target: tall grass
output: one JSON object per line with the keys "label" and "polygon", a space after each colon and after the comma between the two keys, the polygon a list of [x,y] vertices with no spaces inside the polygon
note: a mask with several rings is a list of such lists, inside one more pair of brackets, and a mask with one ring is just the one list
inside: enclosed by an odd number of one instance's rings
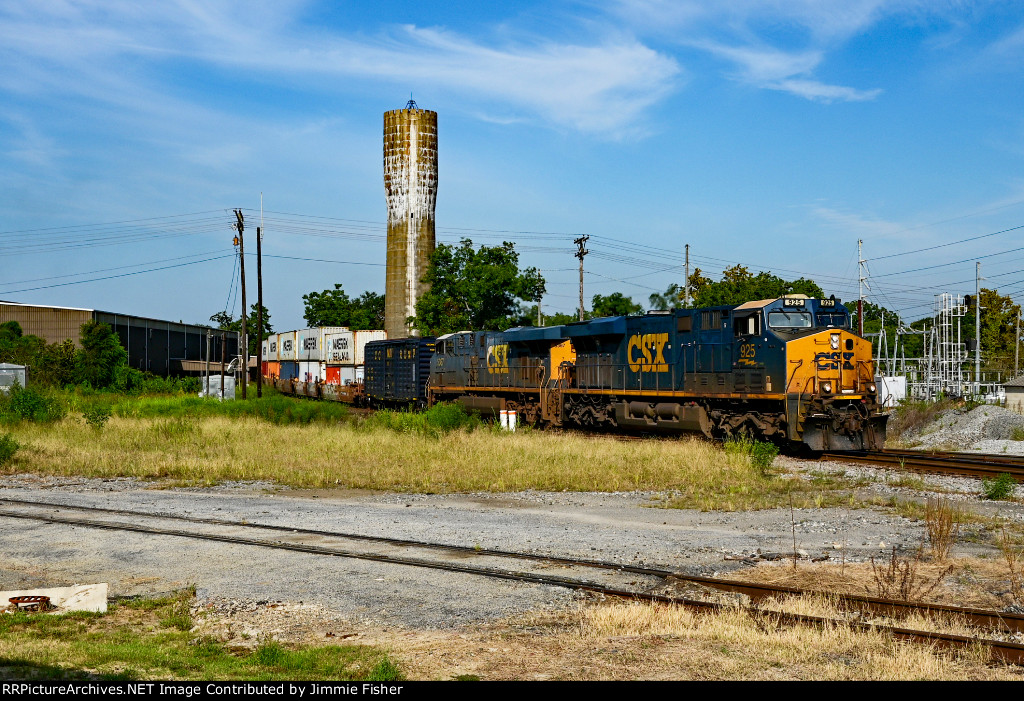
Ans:
{"label": "tall grass", "polygon": [[297,399],[274,393],[260,398],[251,397],[245,400],[238,399],[221,402],[214,398],[203,398],[192,396],[162,396],[120,399],[111,406],[112,414],[125,418],[174,418],[183,417],[198,418],[217,417],[240,418],[259,418],[273,424],[297,424],[330,423],[341,421],[348,415],[347,406],[336,403]]}

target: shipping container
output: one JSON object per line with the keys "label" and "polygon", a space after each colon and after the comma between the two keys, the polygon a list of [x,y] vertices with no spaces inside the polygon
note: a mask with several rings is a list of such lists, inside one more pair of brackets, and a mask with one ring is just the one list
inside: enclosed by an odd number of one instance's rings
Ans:
{"label": "shipping container", "polygon": [[350,384],[356,381],[356,368],[353,366],[333,366],[329,365],[324,367],[324,382],[328,384],[340,385]]}
{"label": "shipping container", "polygon": [[322,345],[323,351],[323,358],[329,365],[364,365],[365,345],[369,342],[377,340],[386,340],[386,333],[381,330],[367,330],[353,331],[332,329],[324,332]]}
{"label": "shipping container", "polygon": [[269,339],[266,339],[261,342],[261,348],[260,350],[261,354],[260,359],[264,363],[272,359],[269,356],[269,348],[270,344]]}
{"label": "shipping container", "polygon": [[298,377],[298,381],[313,383],[320,381],[322,379],[321,372],[321,363],[318,361],[299,361]]}
{"label": "shipping container", "polygon": [[333,337],[339,334],[352,333],[348,327],[340,326],[319,327],[319,337],[320,359],[323,362],[331,362],[330,357],[330,346],[328,341],[328,337]]}
{"label": "shipping container", "polygon": [[280,376],[280,362],[273,360],[267,362],[264,364],[266,369],[264,373],[264,377],[272,381]]}
{"label": "shipping container", "polygon": [[298,362],[288,361],[281,361],[279,364],[279,371],[278,379],[288,381],[298,378],[299,366]]}
{"label": "shipping container", "polygon": [[279,344],[279,334],[272,334],[267,338],[268,348],[268,352],[266,357],[267,361],[276,362],[280,360],[278,352]]}
{"label": "shipping container", "polygon": [[296,360],[309,362],[314,361],[319,362],[321,359],[320,330],[316,328],[309,329],[301,329],[294,332],[295,336],[295,344]]}
{"label": "shipping container", "polygon": [[353,332],[346,329],[324,332],[323,338],[324,360],[330,365],[334,366],[355,364],[355,355],[353,345]]}
{"label": "shipping container", "polygon": [[278,361],[297,361],[295,341],[296,332],[292,331],[278,334]]}
{"label": "shipping container", "polygon": [[355,365],[360,366],[365,365],[365,347],[368,342],[376,341],[387,340],[387,333],[383,330],[362,330],[354,332]]}

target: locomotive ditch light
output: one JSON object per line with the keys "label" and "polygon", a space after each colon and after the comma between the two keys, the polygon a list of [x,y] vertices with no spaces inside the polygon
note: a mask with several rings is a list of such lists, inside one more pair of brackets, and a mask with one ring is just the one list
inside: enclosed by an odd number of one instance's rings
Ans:
{"label": "locomotive ditch light", "polygon": [[823,393],[828,394],[832,394],[832,386],[831,382],[823,382],[821,386]]}
{"label": "locomotive ditch light", "polygon": [[876,393],[876,389],[877,389],[875,384],[870,384],[868,387],[869,392],[873,394]]}
{"label": "locomotive ditch light", "polygon": [[830,336],[830,347],[834,350],[838,350],[839,346],[840,338],[840,334],[836,333],[832,333]]}

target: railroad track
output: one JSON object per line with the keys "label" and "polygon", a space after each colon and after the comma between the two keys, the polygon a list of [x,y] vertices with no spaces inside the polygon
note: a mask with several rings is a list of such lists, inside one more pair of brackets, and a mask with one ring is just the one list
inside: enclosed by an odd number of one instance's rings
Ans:
{"label": "railroad track", "polygon": [[1001,474],[1009,474],[1019,482],[1024,482],[1024,457],[998,454],[960,453],[952,452],[930,452],[910,450],[893,450],[888,449],[881,451],[864,451],[828,452],[822,453],[819,459],[862,463],[915,471],[983,478],[995,477]]}
{"label": "railroad track", "polygon": [[[671,570],[600,561],[470,547],[256,523],[34,501],[0,498],[0,517],[94,528],[210,541],[451,571],[494,578],[555,586],[612,597],[679,605],[707,611],[720,611],[729,604],[650,591],[662,583],[673,582],[719,591],[744,594],[752,600],[751,612],[778,624],[836,626],[887,632],[895,637],[941,646],[960,646],[979,642],[988,646],[994,659],[1014,664],[1024,664],[1024,645],[1000,640],[915,630],[854,620],[832,619],[780,612],[759,607],[759,602],[788,595],[822,594],[806,590],[720,578],[685,575]],[[827,594],[845,609],[871,615],[896,617],[913,612],[956,616],[974,626],[1002,634],[1024,634],[1024,615],[989,610],[900,601],[861,596]],[[628,589],[618,585],[536,571],[553,567],[572,568],[601,573],[645,578],[648,589]],[[331,540],[398,548],[404,554],[391,554],[368,550],[336,547]],[[153,525],[162,520],[201,526],[207,530],[184,530]],[[276,534],[279,540],[255,538],[239,533],[255,531]],[[530,562],[534,570],[510,569],[503,561]],[[406,554],[410,549],[435,554],[433,558]],[[112,516],[130,516],[132,523],[108,520]],[[479,566],[464,563],[468,555],[483,561]],[[75,517],[67,513],[84,512],[97,518]],[[321,544],[309,543],[310,536],[322,539]]]}

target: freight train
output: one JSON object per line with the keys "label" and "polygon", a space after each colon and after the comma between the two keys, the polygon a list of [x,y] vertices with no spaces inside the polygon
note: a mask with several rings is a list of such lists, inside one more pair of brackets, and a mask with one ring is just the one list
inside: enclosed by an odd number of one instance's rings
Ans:
{"label": "freight train", "polygon": [[[695,433],[716,439],[747,437],[817,451],[880,449],[884,445],[887,416],[878,401],[870,343],[850,329],[850,312],[837,300],[791,296],[731,306],[649,312],[645,315],[610,317],[552,327],[519,327],[502,332],[466,331],[429,339],[408,339],[368,342],[365,349],[365,384],[356,400],[375,406],[403,404],[422,408],[442,401],[459,403],[470,411],[496,415],[502,410],[516,411],[521,422],[541,426],[571,426],[615,432]],[[309,383],[291,382],[294,392],[310,395]],[[313,393],[324,398],[338,393],[317,385]]]}

